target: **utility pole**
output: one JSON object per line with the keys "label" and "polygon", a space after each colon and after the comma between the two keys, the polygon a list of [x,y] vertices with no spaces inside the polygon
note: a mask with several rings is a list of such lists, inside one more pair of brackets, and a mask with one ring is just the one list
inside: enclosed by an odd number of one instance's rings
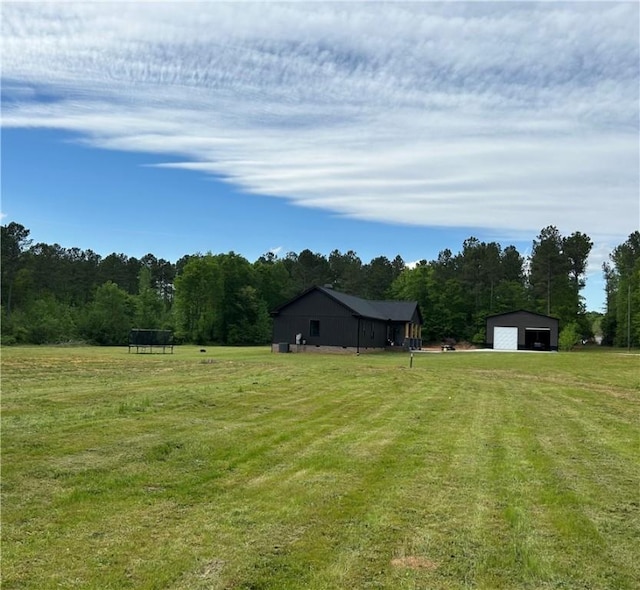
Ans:
{"label": "utility pole", "polygon": [[548,270],[547,293],[547,316],[550,316],[550,310],[551,288],[551,259],[549,255],[548,262]]}
{"label": "utility pole", "polygon": [[628,352],[631,348],[631,280],[629,280],[628,288],[627,309],[627,338]]}

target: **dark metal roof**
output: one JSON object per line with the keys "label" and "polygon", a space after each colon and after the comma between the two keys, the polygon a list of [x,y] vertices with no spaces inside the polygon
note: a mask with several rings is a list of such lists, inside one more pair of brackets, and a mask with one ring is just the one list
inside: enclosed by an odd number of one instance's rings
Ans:
{"label": "dark metal roof", "polygon": [[494,318],[496,317],[515,314],[525,314],[540,317],[557,321],[559,321],[558,318],[535,312],[530,312],[532,311],[521,309],[511,311],[494,314],[486,316],[486,319]]}
{"label": "dark metal roof", "polygon": [[373,301],[366,300],[355,296],[346,294],[335,290],[323,287],[317,287],[317,290],[322,292],[351,310],[355,315],[373,319],[387,319],[384,315],[380,313],[375,306]]}
{"label": "dark metal roof", "polygon": [[[417,302],[413,301],[375,301],[373,303],[378,310],[388,319],[394,321],[410,321],[412,318],[417,307]],[[420,313],[418,309],[418,314],[421,321],[422,319]]]}
{"label": "dark metal roof", "polygon": [[340,292],[330,288],[322,287],[319,286],[310,288],[295,298],[276,309],[273,313],[276,314],[283,308],[314,290],[319,291],[333,299],[351,311],[355,316],[370,319],[374,319],[386,321],[411,321],[417,309],[420,321],[423,321],[416,301],[382,301],[368,300],[355,296]]}

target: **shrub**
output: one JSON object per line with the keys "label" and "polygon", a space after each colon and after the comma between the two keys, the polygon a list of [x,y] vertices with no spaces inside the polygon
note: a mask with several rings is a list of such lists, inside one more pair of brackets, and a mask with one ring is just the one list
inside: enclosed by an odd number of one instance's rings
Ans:
{"label": "shrub", "polygon": [[559,335],[559,346],[560,350],[567,351],[571,350],[580,340],[580,334],[578,330],[577,324],[573,322],[566,325],[561,331]]}

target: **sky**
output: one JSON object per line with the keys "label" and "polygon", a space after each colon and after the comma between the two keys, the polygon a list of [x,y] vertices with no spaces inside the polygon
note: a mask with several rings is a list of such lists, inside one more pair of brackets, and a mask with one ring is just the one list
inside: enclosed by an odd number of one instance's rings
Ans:
{"label": "sky", "polygon": [[138,257],[150,253],[173,262],[187,254],[237,252],[252,262],[264,253],[355,251],[365,263],[378,256],[401,256],[406,263],[435,259],[443,248],[458,253],[467,237],[516,246],[525,257],[542,229],[553,224],[565,236],[579,230],[594,241],[584,295],[588,310],[603,311],[605,297],[601,266],[612,250],[640,227],[639,70],[640,18],[638,2],[260,2],[87,2],[5,2],[1,3],[2,67],[1,223],[16,221],[30,230],[33,241]]}

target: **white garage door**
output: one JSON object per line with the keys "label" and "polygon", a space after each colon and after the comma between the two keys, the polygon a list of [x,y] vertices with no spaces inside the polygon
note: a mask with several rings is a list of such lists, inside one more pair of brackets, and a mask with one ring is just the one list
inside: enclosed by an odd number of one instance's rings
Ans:
{"label": "white garage door", "polygon": [[518,350],[518,327],[494,327],[494,350]]}

